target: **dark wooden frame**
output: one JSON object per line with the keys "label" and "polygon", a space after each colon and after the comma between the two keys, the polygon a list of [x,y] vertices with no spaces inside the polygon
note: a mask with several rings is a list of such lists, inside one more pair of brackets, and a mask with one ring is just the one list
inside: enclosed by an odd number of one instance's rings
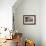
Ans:
{"label": "dark wooden frame", "polygon": [[[23,24],[26,25],[35,25],[36,23],[36,15],[23,15]],[[24,19],[25,21],[25,17],[32,17],[30,16],[34,17],[34,23],[30,23],[29,21],[29,23],[25,23]]]}

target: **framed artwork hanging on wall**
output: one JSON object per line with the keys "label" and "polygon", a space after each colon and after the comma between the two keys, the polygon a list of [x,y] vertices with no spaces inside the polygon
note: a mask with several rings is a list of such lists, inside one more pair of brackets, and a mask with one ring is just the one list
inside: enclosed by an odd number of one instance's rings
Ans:
{"label": "framed artwork hanging on wall", "polygon": [[36,23],[36,15],[24,15],[23,18],[23,24],[26,25],[35,25]]}

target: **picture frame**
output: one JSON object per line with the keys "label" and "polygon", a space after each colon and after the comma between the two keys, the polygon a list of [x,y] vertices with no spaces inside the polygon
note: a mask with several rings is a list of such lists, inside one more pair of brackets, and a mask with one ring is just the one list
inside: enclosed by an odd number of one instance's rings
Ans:
{"label": "picture frame", "polygon": [[36,15],[24,15],[23,18],[23,24],[26,25],[35,25],[36,23]]}

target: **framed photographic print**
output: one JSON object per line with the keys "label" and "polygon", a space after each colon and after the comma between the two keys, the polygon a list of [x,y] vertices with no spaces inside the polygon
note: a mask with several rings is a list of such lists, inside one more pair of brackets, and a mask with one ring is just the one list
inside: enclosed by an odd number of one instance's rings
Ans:
{"label": "framed photographic print", "polygon": [[36,23],[36,15],[24,15],[23,18],[23,24],[26,25],[35,25]]}

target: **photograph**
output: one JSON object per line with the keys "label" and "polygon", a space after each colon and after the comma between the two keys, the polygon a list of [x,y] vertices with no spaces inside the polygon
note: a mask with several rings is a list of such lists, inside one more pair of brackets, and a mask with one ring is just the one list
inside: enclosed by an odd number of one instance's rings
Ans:
{"label": "photograph", "polygon": [[0,0],[0,46],[46,46],[46,0]]}
{"label": "photograph", "polygon": [[23,24],[28,25],[35,25],[36,23],[36,15],[24,15],[23,18]]}

